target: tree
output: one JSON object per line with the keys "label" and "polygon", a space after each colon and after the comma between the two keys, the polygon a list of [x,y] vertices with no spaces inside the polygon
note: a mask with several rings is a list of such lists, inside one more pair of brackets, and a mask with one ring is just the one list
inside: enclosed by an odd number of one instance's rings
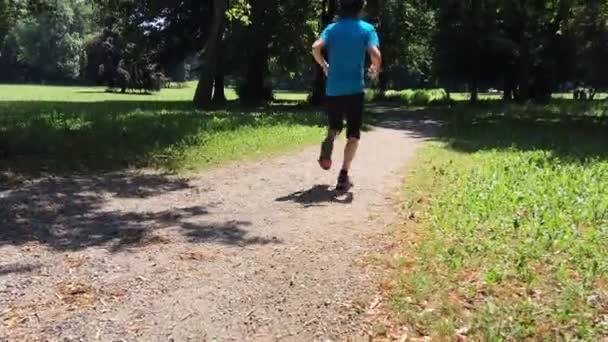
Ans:
{"label": "tree", "polygon": [[576,52],[572,58],[575,71],[570,75],[572,80],[581,85],[586,85],[590,87],[590,95],[586,98],[593,99],[598,89],[605,88],[608,86],[608,65],[605,63],[608,58],[608,5],[605,1],[592,0],[588,1],[578,1],[572,8],[572,15],[567,22],[560,33],[571,42],[572,50]]}
{"label": "tree", "polygon": [[12,47],[16,52],[17,58],[20,63],[26,66],[28,80],[36,81],[47,80],[51,81],[64,80],[75,80],[80,74],[80,60],[83,38],[92,31],[92,8],[82,0],[69,0],[59,2],[49,3],[44,11],[39,11],[31,9],[17,21],[9,33],[14,37],[11,42],[16,45]]}
{"label": "tree", "polygon": [[467,84],[471,92],[471,102],[477,101],[480,83],[494,83],[499,76],[499,68],[504,66],[502,59],[504,47],[510,45],[505,40],[497,23],[500,23],[499,13],[499,2],[495,0],[469,0],[463,1],[449,0],[442,3],[439,9],[438,24],[438,31],[435,38],[436,50],[436,69],[438,77],[444,82],[454,82],[458,84]]}
{"label": "tree", "polygon": [[[202,70],[198,85],[194,97],[194,103],[199,108],[206,108],[212,103],[212,99],[214,84],[220,64],[221,54],[221,46],[222,38],[225,26],[225,15],[227,8],[226,0],[213,0],[213,17],[212,24],[205,49],[205,64]],[[219,82],[223,85],[222,78]]]}
{"label": "tree", "polygon": [[[312,59],[315,67],[315,75],[311,97],[311,103],[315,105],[321,104],[325,97],[326,89],[326,77],[321,67]],[[334,19],[337,13],[338,3],[337,5],[337,0],[321,0],[320,19],[321,30],[325,29]]]}
{"label": "tree", "polygon": [[403,84],[403,73],[410,80],[410,84],[417,86],[426,84],[432,76],[433,58],[434,49],[432,44],[436,29],[436,9],[425,1],[413,1],[385,0],[378,4],[379,21],[378,30],[381,40],[384,69],[380,76],[380,90],[386,90],[389,86],[398,87]]}
{"label": "tree", "polygon": [[14,16],[14,11],[9,0],[0,0],[0,47],[4,42],[4,40],[14,20],[15,14]]}
{"label": "tree", "polygon": [[251,24],[242,33],[242,38],[246,40],[244,47],[247,47],[242,53],[244,69],[242,78],[237,90],[241,101],[252,104],[258,104],[272,99],[272,88],[268,81],[269,71],[270,48],[271,40],[276,23],[279,19],[277,12],[278,0],[251,0]]}

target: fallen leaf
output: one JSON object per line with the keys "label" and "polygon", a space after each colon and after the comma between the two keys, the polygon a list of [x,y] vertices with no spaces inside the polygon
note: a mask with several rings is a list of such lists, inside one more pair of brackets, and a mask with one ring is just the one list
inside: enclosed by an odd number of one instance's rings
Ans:
{"label": "fallen leaf", "polygon": [[84,256],[65,256],[64,259],[64,263],[66,267],[71,268],[77,268],[81,266],[85,263],[88,258]]}
{"label": "fallen leaf", "polygon": [[183,252],[178,255],[179,259],[185,261],[212,261],[217,259],[217,256],[203,251],[190,251],[188,252]]}
{"label": "fallen leaf", "polygon": [[90,307],[94,305],[97,301],[95,290],[92,287],[81,282],[69,281],[64,281],[59,283],[55,286],[57,291],[56,294],[58,298],[67,304],[74,305],[83,308]]}

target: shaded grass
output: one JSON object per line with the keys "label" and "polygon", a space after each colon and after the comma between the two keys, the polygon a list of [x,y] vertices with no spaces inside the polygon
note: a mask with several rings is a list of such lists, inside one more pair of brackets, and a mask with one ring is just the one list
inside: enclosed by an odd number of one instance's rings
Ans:
{"label": "shaded grass", "polygon": [[151,167],[171,171],[195,170],[232,161],[284,152],[318,141],[323,133],[324,116],[319,111],[291,106],[274,106],[259,108],[241,108],[231,104],[226,110],[197,111],[191,103],[192,89],[169,89],[153,95],[126,95],[105,93],[102,88],[19,86],[2,86],[0,108],[0,171],[21,174],[35,174],[47,172],[89,172]]}
{"label": "shaded grass", "polygon": [[596,341],[608,337],[608,149],[606,117],[607,109],[603,103],[580,103],[557,101],[545,106],[488,104],[473,107],[457,106],[438,113],[447,122],[438,139],[420,152],[418,161],[407,182],[403,207],[406,222],[399,234],[406,247],[392,264],[398,271],[396,282],[391,291],[391,304],[405,324],[409,324],[417,334],[450,339],[464,333],[475,340],[577,340]]}

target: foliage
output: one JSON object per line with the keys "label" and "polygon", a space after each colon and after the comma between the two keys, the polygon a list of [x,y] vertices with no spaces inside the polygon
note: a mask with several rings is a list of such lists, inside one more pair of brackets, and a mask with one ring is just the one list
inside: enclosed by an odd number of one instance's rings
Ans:
{"label": "foliage", "polygon": [[[80,59],[83,39],[92,30],[92,7],[83,0],[69,0],[49,3],[44,11],[36,12],[31,12],[16,21],[10,32],[2,53],[3,63],[0,63],[3,69],[9,70],[16,67],[22,70],[21,79],[27,81],[44,81],[73,80],[77,78],[80,72]],[[18,76],[8,71],[6,75]]]}
{"label": "foliage", "polygon": [[[77,73],[87,80],[99,81],[99,68],[103,63],[104,71],[111,70],[109,78],[118,81],[120,60],[127,67],[121,69],[133,75],[135,69],[160,71],[176,82],[184,82],[192,75],[206,74],[217,86],[216,93],[223,89],[224,77],[242,84],[243,98],[252,102],[267,101],[270,87],[308,88],[313,79],[316,95],[323,84],[308,53],[311,44],[325,25],[334,19],[336,0],[299,1],[255,0],[230,1],[224,14],[226,24],[214,45],[207,45],[213,16],[214,1],[178,0],[135,0],[97,1],[71,0],[57,2],[1,0],[0,7],[0,78],[12,81],[74,80]],[[381,90],[440,86],[453,91],[471,91],[471,101],[477,100],[479,91],[490,88],[502,88],[505,99],[548,101],[555,90],[570,91],[579,87],[589,94],[588,99],[607,85],[608,69],[603,61],[608,57],[608,6],[604,1],[562,0],[525,2],[518,0],[469,0],[425,1],[369,0],[365,19],[374,24],[380,34],[384,59],[384,69],[379,84]],[[216,56],[211,60],[206,59],[212,46]]]}
{"label": "foliage", "polygon": [[576,61],[573,67],[576,78],[582,85],[586,84],[592,87],[592,93],[589,99],[593,99],[596,90],[608,87],[608,67],[605,62],[608,57],[608,4],[601,1],[587,1],[578,3],[572,10],[573,14],[565,25],[563,25],[563,34],[569,37],[573,47],[571,51]]}
{"label": "foliage", "polygon": [[598,62],[605,58],[607,52],[608,25],[607,21],[608,11],[603,1],[571,1],[567,0],[530,2],[485,0],[445,1],[439,8],[439,29],[436,36],[437,52],[437,73],[444,83],[467,84],[473,92],[472,101],[477,100],[476,91],[483,86],[497,86],[503,88],[506,99],[547,101],[560,84],[571,88],[574,84],[583,82],[597,88],[605,83],[605,63]]}
{"label": "foliage", "polygon": [[[432,76],[433,56],[434,50],[432,42],[436,28],[436,20],[435,9],[425,1],[409,1],[387,0],[381,2],[378,30],[380,36],[385,67],[381,85],[382,89],[393,88],[400,88],[406,85],[417,86],[428,84]],[[411,79],[408,83],[405,79]]]}

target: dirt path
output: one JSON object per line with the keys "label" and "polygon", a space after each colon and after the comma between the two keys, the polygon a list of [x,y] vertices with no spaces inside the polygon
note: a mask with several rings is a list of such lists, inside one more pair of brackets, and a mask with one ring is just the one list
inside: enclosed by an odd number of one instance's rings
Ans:
{"label": "dirt path", "polygon": [[370,288],[366,273],[354,264],[361,255],[372,248],[365,238],[381,231],[393,212],[390,194],[398,186],[401,172],[429,128],[420,122],[400,120],[386,123],[365,135],[353,173],[356,186],[350,194],[335,199],[332,190],[336,174],[323,172],[316,166],[317,148],[263,162],[250,163],[213,171],[192,179],[178,179],[156,175],[107,175],[98,177],[55,178],[26,183],[18,188],[0,190],[0,323],[0,340],[29,341],[340,341],[356,333],[360,323],[358,308]]}

